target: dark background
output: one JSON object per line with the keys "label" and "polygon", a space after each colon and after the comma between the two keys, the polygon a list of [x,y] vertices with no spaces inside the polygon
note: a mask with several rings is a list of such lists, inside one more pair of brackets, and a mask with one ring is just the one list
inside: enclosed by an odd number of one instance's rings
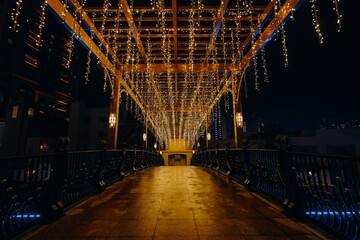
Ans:
{"label": "dark background", "polygon": [[[360,119],[359,106],[360,102],[359,85],[359,50],[357,33],[359,21],[358,16],[358,1],[343,0],[339,2],[340,12],[342,16],[342,30],[338,32],[336,13],[333,9],[333,1],[327,0],[317,1],[319,22],[322,34],[324,38],[324,43],[320,44],[312,22],[310,1],[305,1],[295,13],[295,21],[289,20],[285,26],[287,38],[286,38],[289,61],[289,66],[284,68],[284,61],[281,34],[273,39],[265,48],[268,72],[270,83],[264,84],[263,75],[259,71],[260,91],[255,91],[254,84],[254,73],[251,69],[247,75],[248,97],[243,96],[243,108],[245,115],[245,119],[251,117],[261,117],[268,121],[275,121],[289,129],[313,129],[324,121],[348,121]],[[258,68],[262,68],[262,62],[258,61]]]}

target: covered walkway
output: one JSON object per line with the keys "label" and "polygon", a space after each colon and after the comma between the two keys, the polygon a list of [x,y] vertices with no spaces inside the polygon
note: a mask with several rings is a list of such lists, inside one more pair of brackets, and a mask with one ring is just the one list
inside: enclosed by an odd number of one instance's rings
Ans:
{"label": "covered walkway", "polygon": [[145,169],[127,178],[108,187],[105,191],[86,200],[67,211],[64,217],[52,224],[27,234],[25,238],[36,239],[57,239],[66,238],[74,239],[78,238],[85,239],[195,239],[320,239],[325,237],[307,225],[290,220],[273,205],[251,193],[246,191],[242,186],[235,183],[227,183],[223,178],[215,176],[201,168],[192,166],[176,167],[163,166]]}

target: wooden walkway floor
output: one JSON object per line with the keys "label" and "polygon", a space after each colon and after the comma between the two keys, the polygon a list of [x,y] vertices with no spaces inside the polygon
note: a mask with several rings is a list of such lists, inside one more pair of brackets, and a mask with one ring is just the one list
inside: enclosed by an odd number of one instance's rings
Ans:
{"label": "wooden walkway floor", "polygon": [[184,239],[188,240],[197,239],[288,239],[322,239],[321,235],[307,226],[288,219],[275,207],[251,193],[244,190],[242,186],[232,183],[228,184],[221,178],[213,175],[201,168],[189,166],[181,167],[168,167],[164,166],[142,170],[122,181],[114,184],[101,194],[96,195],[67,211],[65,216],[56,222],[28,235],[27,239],[128,239],[155,240]]}

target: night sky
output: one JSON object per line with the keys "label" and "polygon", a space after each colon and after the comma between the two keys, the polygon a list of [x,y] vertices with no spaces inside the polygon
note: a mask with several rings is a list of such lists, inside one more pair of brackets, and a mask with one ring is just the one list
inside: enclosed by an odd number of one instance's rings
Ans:
{"label": "night sky", "polygon": [[257,93],[254,89],[253,70],[248,75],[248,98],[243,100],[243,108],[245,116],[254,115],[261,117],[268,121],[275,121],[290,129],[310,129],[321,123],[322,119],[344,121],[355,119],[360,119],[360,95],[359,82],[360,78],[358,72],[360,68],[358,39],[355,35],[360,23],[358,17],[359,5],[358,1],[343,0],[339,2],[340,10],[342,16],[342,30],[338,32],[335,13],[332,9],[333,5],[332,0],[317,0],[319,22],[324,39],[324,43],[320,44],[312,23],[310,1],[305,1],[295,14],[295,21],[289,21],[286,25],[287,39],[287,47],[289,59],[289,66],[285,69],[281,37],[274,41],[275,37],[265,48],[270,84],[263,83],[263,75],[259,73],[260,89]]}

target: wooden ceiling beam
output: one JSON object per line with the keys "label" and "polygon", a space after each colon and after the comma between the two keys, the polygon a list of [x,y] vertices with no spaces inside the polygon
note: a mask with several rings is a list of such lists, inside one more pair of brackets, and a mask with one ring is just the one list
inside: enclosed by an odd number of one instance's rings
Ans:
{"label": "wooden ceiling beam", "polygon": [[[141,18],[139,17],[133,17],[134,21],[150,22],[156,22],[158,21],[158,17],[149,17],[145,16]],[[246,21],[257,20],[258,16],[241,16],[241,21]],[[212,17],[204,16],[198,19],[200,22],[213,21]],[[188,22],[189,18],[190,17],[176,17],[178,22]],[[237,18],[237,16],[224,16],[225,21],[235,21],[235,18]],[[91,19],[94,22],[103,22],[103,18],[101,17],[95,17]],[[116,17],[108,17],[104,20],[107,22],[114,22],[116,21]],[[165,21],[172,21],[174,17],[174,15],[178,15],[174,13],[172,17],[167,17],[166,16]],[[121,17],[119,21],[122,22],[127,22],[126,18]]]}
{"label": "wooden ceiling beam", "polygon": [[[206,111],[208,107],[206,106],[189,107],[174,106],[174,112],[182,112],[180,111],[187,112],[202,112]],[[172,112],[172,108],[171,107],[167,107],[164,109],[161,110],[167,112]],[[155,108],[150,108],[149,110],[153,111],[157,111],[157,109]]]}
{"label": "wooden ceiling beam", "polygon": [[[139,11],[148,12],[158,12],[158,9],[156,8],[141,6],[142,7],[137,6],[133,6],[133,11],[137,12],[135,11],[141,12]],[[83,9],[85,10],[83,11],[90,12],[103,12],[103,8],[101,7],[87,7]],[[227,10],[232,11],[245,11],[248,9],[244,6],[240,6],[239,8],[235,6],[232,6],[227,8]],[[204,6],[201,10],[208,11],[217,11],[219,10],[218,6]],[[263,5],[259,5],[257,6],[253,6],[252,10],[255,11],[262,11],[267,7]],[[191,10],[191,6],[178,6],[177,9],[179,11],[189,11]],[[117,12],[119,8],[115,7],[110,7],[107,12]],[[166,6],[165,5],[164,10],[170,12],[172,11],[172,7]]]}
{"label": "wooden ceiling beam", "polygon": [[[160,32],[160,27],[152,26],[142,26],[142,32],[152,31],[159,32]],[[202,33],[210,32],[211,27],[200,26],[202,27],[195,27],[194,31],[196,32],[199,31]],[[114,30],[118,29],[113,26],[105,26],[104,29],[104,35],[108,35],[108,33],[106,32],[112,31],[116,31]],[[177,30],[180,31],[190,31],[190,27],[188,26],[184,27],[184,26],[180,27],[177,27]],[[123,27],[119,27],[118,30],[123,31],[125,31],[133,29],[133,27],[121,26]],[[250,26],[242,26],[240,30],[243,31],[250,31]],[[226,29],[227,31],[231,30],[235,30],[238,28],[235,26],[227,26]],[[174,28],[172,27],[168,27],[164,29],[167,32],[174,32]],[[219,27],[216,29],[220,29],[220,25]],[[214,32],[211,33],[214,34]]]}
{"label": "wooden ceiling beam", "polygon": [[[220,64],[214,65],[216,64],[208,64],[209,68],[206,70],[202,64],[198,63],[194,63],[194,72],[205,71],[224,71],[224,64]],[[178,63],[179,64],[173,63],[170,68],[171,72],[179,72],[179,73],[188,71],[189,67],[188,68],[188,64],[184,64]],[[167,70],[166,66],[163,64],[152,64],[151,66],[151,70],[157,73],[164,72],[168,71]],[[147,64],[137,64],[137,68],[139,72],[147,72]],[[122,70],[126,72],[130,72],[133,68],[130,63],[128,66],[124,65],[122,66]],[[230,63],[226,66],[227,70],[231,70],[231,65]]]}
{"label": "wooden ceiling beam", "polygon": [[[127,34],[125,33],[123,34],[107,34],[102,36],[106,39],[114,39],[114,37],[118,39],[127,39]],[[211,34],[209,33],[195,33],[194,36],[194,38],[209,38]],[[162,36],[162,34],[153,33],[150,35],[150,39],[157,38],[161,38]],[[188,38],[189,36],[189,34],[179,33],[177,35],[178,38]],[[240,38],[246,38],[248,35],[249,34],[241,33],[239,34],[238,34]],[[139,34],[141,38],[148,38],[148,34]],[[225,38],[230,38],[231,36],[231,34],[224,34]],[[173,34],[165,34],[166,37],[173,37]]]}

